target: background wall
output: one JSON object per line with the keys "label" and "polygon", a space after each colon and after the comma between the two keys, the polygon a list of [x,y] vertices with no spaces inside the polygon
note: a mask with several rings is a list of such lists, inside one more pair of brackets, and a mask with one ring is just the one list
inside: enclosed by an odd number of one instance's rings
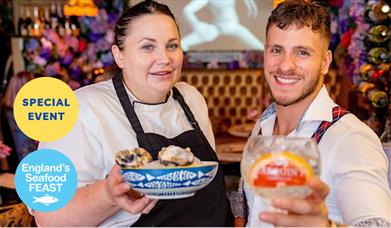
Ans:
{"label": "background wall", "polygon": [[[265,33],[267,20],[272,10],[273,0],[254,0],[255,3],[258,9],[258,13],[256,17],[250,17],[247,9],[245,5],[245,0],[236,0],[236,10],[239,16],[240,23],[255,35],[260,41],[265,42]],[[231,36],[220,36],[213,42],[209,42],[194,46],[189,50],[196,50],[194,51],[205,50],[209,51],[214,50],[222,51],[233,50],[251,50],[251,48],[243,42]],[[183,9],[191,0],[158,0],[160,2],[168,5],[177,19],[181,32],[183,38],[192,31],[190,24],[184,16]],[[213,22],[213,12],[206,6],[197,12],[197,17],[203,21],[208,22]],[[130,4],[134,5],[141,0],[130,0]],[[218,0],[218,2],[228,2],[232,0]],[[205,31],[206,34],[209,31]]]}

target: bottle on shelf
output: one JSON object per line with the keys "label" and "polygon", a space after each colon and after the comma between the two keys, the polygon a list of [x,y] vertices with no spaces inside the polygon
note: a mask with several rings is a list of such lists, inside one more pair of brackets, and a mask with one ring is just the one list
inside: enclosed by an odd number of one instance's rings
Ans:
{"label": "bottle on shelf", "polygon": [[381,91],[377,89],[373,89],[369,91],[368,90],[367,97],[368,99],[375,108],[382,108],[387,106],[388,104],[388,99],[387,94],[383,91]]}
{"label": "bottle on shelf", "polygon": [[359,70],[361,78],[365,80],[368,80],[368,72],[369,72],[375,67],[372,64],[368,63],[364,63],[364,64],[360,66]]}
{"label": "bottle on shelf", "polygon": [[56,2],[56,6],[57,10],[56,10],[58,21],[57,32],[60,36],[64,36],[66,32],[65,29],[65,19],[63,15],[63,7],[62,2],[61,0],[57,0]]}
{"label": "bottle on shelf", "polygon": [[366,10],[365,15],[366,19],[371,22],[375,22],[375,23],[386,20],[391,18],[391,10],[390,5],[386,2],[381,0],[379,1],[370,1]]}
{"label": "bottle on shelf", "polygon": [[388,40],[391,36],[391,31],[390,27],[382,24],[372,26],[368,32],[368,37],[369,41],[376,43],[383,43]]}
{"label": "bottle on shelf", "polygon": [[20,13],[18,21],[18,25],[17,34],[19,36],[28,36],[28,31],[26,25],[26,8],[25,6],[21,6],[20,9]]}
{"label": "bottle on shelf", "polygon": [[31,34],[32,36],[37,37],[42,36],[42,30],[43,25],[39,18],[39,8],[37,7],[33,7],[33,18]]}
{"label": "bottle on shelf", "polygon": [[360,66],[360,77],[366,81],[372,82],[378,84],[385,85],[390,80],[389,76],[390,66],[391,64],[385,64],[385,63],[374,66],[374,65],[368,63],[364,63],[364,64]]}
{"label": "bottle on shelf", "polygon": [[25,22],[25,28],[27,31],[27,35],[25,36],[32,36],[32,24],[31,11],[31,7],[26,6],[25,8],[26,12],[25,10],[26,15]]}
{"label": "bottle on shelf", "polygon": [[380,83],[382,84],[387,83],[388,79],[386,77],[386,71],[385,71],[381,69],[372,69],[372,70],[368,72],[368,76],[369,80],[376,83]]}
{"label": "bottle on shelf", "polygon": [[388,105],[388,98],[387,93],[376,88],[375,84],[370,82],[362,81],[359,85],[359,90],[362,94],[375,108],[379,108],[384,107],[387,105]]}
{"label": "bottle on shelf", "polygon": [[51,1],[50,6],[50,28],[55,31],[57,30],[58,22],[57,10],[56,3],[53,1]]}
{"label": "bottle on shelf", "polygon": [[365,81],[361,81],[359,84],[358,89],[362,94],[364,96],[366,96],[367,92],[370,90],[375,88],[375,85],[373,83]]}
{"label": "bottle on shelf", "polygon": [[71,16],[70,19],[72,34],[73,36],[78,37],[80,34],[80,25],[78,19],[78,17],[76,16]]}
{"label": "bottle on shelf", "polygon": [[48,7],[44,7],[43,9],[42,7],[42,14],[41,18],[42,17],[41,21],[43,22],[43,29],[46,30],[51,28],[50,18],[50,14],[49,9]]}
{"label": "bottle on shelf", "polygon": [[368,59],[370,63],[377,64],[386,63],[390,62],[391,59],[390,54],[386,48],[382,47],[373,47],[375,48],[371,48],[368,53]]}
{"label": "bottle on shelf", "polygon": [[71,20],[69,16],[66,16],[65,19],[64,26],[65,30],[65,34],[70,35],[72,35],[71,22]]}

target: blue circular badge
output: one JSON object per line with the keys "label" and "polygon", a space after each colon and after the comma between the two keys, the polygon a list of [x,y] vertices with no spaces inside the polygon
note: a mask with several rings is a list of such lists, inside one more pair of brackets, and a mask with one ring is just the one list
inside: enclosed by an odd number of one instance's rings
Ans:
{"label": "blue circular badge", "polygon": [[71,161],[63,154],[55,150],[47,149],[42,149],[33,152],[26,156],[20,163],[17,168],[15,176],[15,183],[16,191],[22,201],[29,207],[37,211],[46,212],[57,210],[65,206],[71,199],[76,192],[77,184],[77,176],[75,168]]}

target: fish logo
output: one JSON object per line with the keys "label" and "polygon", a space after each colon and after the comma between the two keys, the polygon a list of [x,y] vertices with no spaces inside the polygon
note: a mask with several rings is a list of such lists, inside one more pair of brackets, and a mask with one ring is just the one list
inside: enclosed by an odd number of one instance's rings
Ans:
{"label": "fish logo", "polygon": [[192,181],[188,181],[182,184],[187,187],[190,186],[191,182]]}
{"label": "fish logo", "polygon": [[155,178],[155,177],[149,174],[146,174],[146,177],[148,181],[154,180]]}
{"label": "fish logo", "polygon": [[155,178],[159,180],[166,181],[182,181],[192,179],[196,177],[197,177],[197,173],[192,172],[188,171],[175,171],[170,173],[169,173],[156,177]]}
{"label": "fish logo", "polygon": [[46,205],[47,207],[50,204],[52,204],[58,201],[58,198],[51,196],[47,194],[43,195],[45,196],[39,197],[34,197],[33,195],[34,200],[33,203],[37,203],[38,202]]}
{"label": "fish logo", "polygon": [[208,177],[210,177],[208,178],[213,177],[213,171],[214,173],[213,169],[212,171],[205,173],[204,173],[200,171],[198,171],[198,178]]}
{"label": "fish logo", "polygon": [[128,172],[127,172],[123,174],[123,177],[126,179],[141,181],[142,181],[146,178],[144,176],[135,172],[130,172],[132,171]]}
{"label": "fish logo", "polygon": [[202,178],[203,177],[208,175],[203,173],[204,172],[198,171],[198,178]]}

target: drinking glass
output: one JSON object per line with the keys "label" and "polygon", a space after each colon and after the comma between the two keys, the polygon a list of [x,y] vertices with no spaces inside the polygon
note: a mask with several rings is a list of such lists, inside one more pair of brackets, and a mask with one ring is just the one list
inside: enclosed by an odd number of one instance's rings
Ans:
{"label": "drinking glass", "polygon": [[244,149],[241,165],[241,173],[245,182],[257,195],[262,196],[269,205],[272,198],[279,197],[304,198],[310,194],[311,190],[307,184],[310,178],[320,174],[320,159],[317,144],[313,139],[309,138],[278,136],[255,136],[248,139]]}

